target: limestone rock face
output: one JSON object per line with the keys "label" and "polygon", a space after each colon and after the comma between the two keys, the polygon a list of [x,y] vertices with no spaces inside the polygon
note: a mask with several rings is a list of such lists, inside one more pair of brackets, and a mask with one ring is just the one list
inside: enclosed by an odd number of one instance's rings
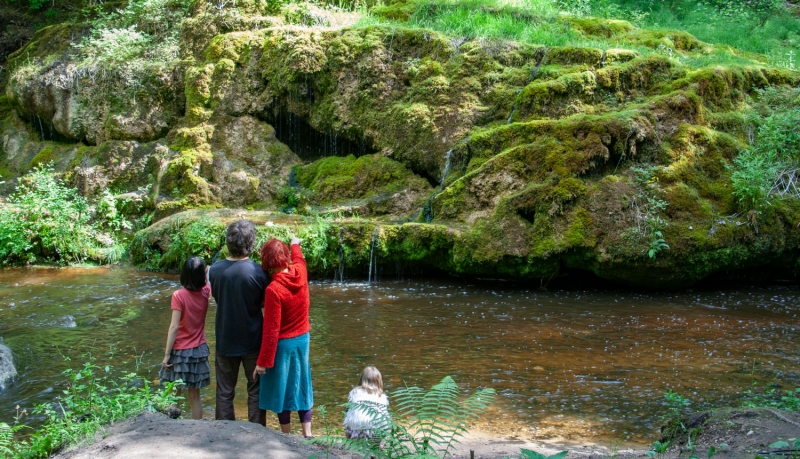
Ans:
{"label": "limestone rock face", "polygon": [[30,43],[10,56],[8,62],[9,77],[5,93],[19,116],[30,121],[34,126],[38,124],[52,126],[57,133],[66,138],[97,145],[107,140],[131,140],[146,142],[165,136],[183,112],[183,80],[178,70],[122,68],[111,66],[107,68],[89,68],[78,66],[71,46],[85,32],[82,27],[63,24],[43,28],[37,32]]}
{"label": "limestone rock face", "polygon": [[291,167],[300,163],[299,158],[285,145],[276,139],[274,129],[269,125],[249,116],[238,117],[222,116],[210,120],[214,127],[209,140],[209,146],[213,155],[210,178],[215,194],[227,206],[241,206],[256,202],[267,203],[275,200],[281,187],[285,185]]}
{"label": "limestone rock face", "polygon": [[[235,9],[213,2],[197,2],[181,26],[180,55],[169,72],[144,68],[136,74],[77,72],[68,47],[76,26],[58,26],[41,30],[28,47],[10,58],[7,97],[16,114],[3,121],[1,166],[16,175],[50,160],[87,195],[104,188],[145,192],[158,218],[191,208],[236,206],[363,217],[379,222],[416,222],[365,232],[357,248],[372,247],[374,232],[386,235],[385,260],[437,258],[433,266],[455,274],[492,278],[545,280],[567,269],[589,270],[606,279],[659,288],[687,285],[712,274],[744,266],[794,266],[800,247],[800,202],[785,199],[757,217],[742,211],[732,190],[730,165],[749,142],[744,112],[757,103],[761,87],[799,88],[800,73],[754,63],[692,68],[682,58],[707,56],[712,47],[681,31],[644,31],[625,21],[569,17],[564,23],[597,43],[615,41],[614,49],[544,46],[451,37],[426,30],[391,26],[339,27],[322,9],[309,16],[299,6],[282,12],[259,0],[239,0]],[[655,50],[651,55],[624,49],[626,43]],[[131,77],[142,83],[131,92]]]}
{"label": "limestone rock face", "polygon": [[114,80],[123,76],[82,76],[70,74],[70,65],[61,63],[40,73],[32,74],[25,72],[14,73],[8,82],[7,93],[8,97],[20,116],[28,119],[35,125],[43,120],[48,125],[52,125],[57,133],[69,139],[79,140],[96,145],[108,140],[131,140],[146,142],[165,136],[182,112],[182,83],[179,78],[168,78],[145,85],[135,92],[127,85]]}

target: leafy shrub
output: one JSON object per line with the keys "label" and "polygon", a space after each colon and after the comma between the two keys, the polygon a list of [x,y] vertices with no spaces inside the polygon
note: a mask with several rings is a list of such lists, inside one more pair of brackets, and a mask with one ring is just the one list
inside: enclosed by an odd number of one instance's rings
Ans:
{"label": "leafy shrub", "polygon": [[180,267],[186,258],[193,256],[201,256],[209,263],[213,257],[225,244],[224,236],[226,227],[221,221],[207,218],[201,218],[181,227],[178,231],[171,233],[171,240],[169,248],[163,255],[162,264],[169,266]]}
{"label": "leafy shrub", "polygon": [[99,206],[102,212],[93,214],[96,209],[74,189],[66,186],[54,176],[52,166],[36,166],[28,177],[23,177],[5,206],[0,208],[0,259],[2,264],[32,263],[39,261],[54,261],[60,263],[79,263],[91,260],[106,263],[109,252],[116,259],[119,250],[113,237],[104,231],[104,227],[111,229],[120,229],[127,224],[117,211],[111,195],[104,195]]}
{"label": "leafy shrub", "polygon": [[258,235],[256,249],[250,258],[260,262],[259,250],[262,245],[273,237],[288,243],[293,234],[302,240],[301,247],[310,270],[325,270],[328,264],[329,250],[328,231],[331,225],[330,217],[317,216],[301,227],[295,226],[293,231],[289,226],[273,224],[257,227]]}
{"label": "leafy shrub", "polygon": [[556,4],[560,10],[567,12],[576,16],[584,16],[588,15],[592,13],[592,7],[591,0],[556,0]]}
{"label": "leafy shrub", "polygon": [[387,425],[389,429],[375,429],[373,440],[351,439],[329,435],[317,437],[308,442],[329,447],[336,447],[368,457],[383,458],[422,458],[445,457],[452,454],[460,438],[467,433],[468,423],[473,421],[494,401],[495,391],[490,388],[481,389],[465,399],[461,399],[458,386],[451,377],[447,376],[427,392],[417,387],[402,388],[394,391],[391,397],[396,410],[394,415],[371,403],[346,404],[347,407],[362,409],[371,419],[373,425]]}
{"label": "leafy shrub", "polygon": [[[91,32],[73,46],[78,64],[69,70],[67,76],[74,79],[89,74],[93,80],[99,79],[120,82],[130,97],[135,97],[136,90],[155,75],[160,78],[168,78],[179,56],[179,38],[182,21],[189,13],[192,0],[129,0],[122,9],[116,9],[100,2],[89,2],[83,9],[83,15],[91,26]],[[25,65],[37,66],[42,63],[33,62]],[[115,94],[97,94],[103,96],[120,96]]]}
{"label": "leafy shrub", "polygon": [[103,28],[96,32],[93,36],[89,37],[80,45],[80,49],[86,54],[93,64],[122,64],[136,58],[142,57],[147,47],[151,41],[150,37],[137,31],[136,26],[132,25],[126,28],[119,28],[109,29]]}
{"label": "leafy shrub", "polygon": [[796,122],[800,117],[800,88],[785,89],[768,88],[760,91],[759,104],[751,115],[750,126],[751,132],[756,132],[751,141],[751,145],[740,153],[729,166],[734,195],[743,208],[757,210],[769,205],[772,199],[781,198],[800,198],[800,192],[797,188],[798,172],[800,168],[800,124]]}
{"label": "leafy shrub", "polygon": [[785,0],[706,0],[702,3],[715,7],[724,15],[733,19],[756,19],[761,26],[772,16],[781,11],[785,8]]}
{"label": "leafy shrub", "polygon": [[[203,217],[198,219],[177,219],[168,224],[160,237],[168,242],[163,252],[156,248],[148,238],[152,233],[147,230],[136,233],[131,244],[132,261],[141,268],[154,270],[178,270],[186,258],[193,256],[201,256],[209,264],[218,252],[223,259],[227,254],[225,243],[225,234],[227,226],[218,219]],[[303,240],[302,248],[310,270],[326,269],[331,256],[328,235],[331,223],[329,218],[319,216],[308,219],[302,226],[291,226],[278,224],[256,225],[257,235],[256,246],[250,257],[255,261],[260,263],[260,247],[272,237],[288,242],[293,234]]]}
{"label": "leafy shrub", "polygon": [[178,401],[173,394],[175,383],[167,383],[163,389],[156,390],[151,387],[148,379],[131,372],[120,377],[114,366],[98,366],[91,355],[81,368],[65,370],[63,374],[67,379],[66,389],[52,403],[40,404],[31,413],[45,418],[43,426],[25,438],[14,438],[17,432],[26,432],[32,429],[20,423],[25,411],[18,413],[14,425],[0,422],[0,458],[22,457],[29,458],[44,458],[64,447],[92,437],[104,425],[137,415],[144,411],[161,411]]}
{"label": "leafy shrub", "polygon": [[766,407],[773,408],[784,411],[800,411],[800,387],[793,389],[782,390],[771,387],[767,387],[761,392],[756,391],[754,387],[744,391],[744,399],[741,405],[749,407]]}

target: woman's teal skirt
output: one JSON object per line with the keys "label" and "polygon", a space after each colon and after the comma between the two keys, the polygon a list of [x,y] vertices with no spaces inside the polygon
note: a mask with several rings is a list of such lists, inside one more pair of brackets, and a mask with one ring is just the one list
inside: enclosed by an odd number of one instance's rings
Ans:
{"label": "woman's teal skirt", "polygon": [[266,369],[266,373],[260,376],[259,408],[279,413],[288,410],[292,411],[309,410],[313,407],[313,393],[309,358],[310,334],[307,333],[298,337],[278,340],[276,353],[273,368]]}

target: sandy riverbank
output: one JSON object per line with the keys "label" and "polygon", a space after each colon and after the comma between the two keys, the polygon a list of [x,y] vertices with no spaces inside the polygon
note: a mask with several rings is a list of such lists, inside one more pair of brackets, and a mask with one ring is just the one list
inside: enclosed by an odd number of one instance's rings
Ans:
{"label": "sandy riverbank", "polygon": [[[79,446],[54,456],[60,459],[123,459],[188,458],[199,459],[221,458],[260,459],[266,458],[282,459],[305,459],[316,453],[324,453],[324,449],[304,443],[302,436],[282,434],[270,428],[266,428],[242,421],[174,420],[162,414],[146,412],[135,418],[112,425],[96,436],[91,444]],[[518,455],[521,448],[532,449],[545,454],[552,454],[565,449],[570,449],[572,457],[610,457],[610,452],[603,447],[590,445],[582,447],[548,444],[511,438],[502,439],[478,432],[464,439],[458,446],[455,458],[470,458],[470,450],[475,451],[475,458],[492,459]],[[645,457],[644,451],[620,450],[628,457]],[[333,450],[330,457],[344,459],[353,457]]]}
{"label": "sandy riverbank", "polygon": [[[137,459],[178,458],[304,459],[320,453],[325,458],[325,451],[319,447],[305,444],[301,436],[282,434],[275,430],[241,421],[174,420],[162,414],[146,412],[135,418],[109,426],[88,444],[78,446],[54,456],[60,459]],[[692,414],[686,421],[687,428],[699,428],[690,444],[696,445],[693,452],[687,451],[687,438],[674,438],[664,458],[689,457],[710,457],[707,452],[713,446],[717,451],[716,458],[752,458],[771,449],[769,445],[777,441],[793,440],[800,436],[800,413],[775,411],[770,409],[733,408]],[[568,458],[647,458],[646,448],[621,448],[612,450],[607,446],[577,442],[540,441],[513,437],[500,437],[474,431],[460,442],[453,457],[459,459],[470,458],[470,451],[474,451],[476,459],[499,459],[518,456],[521,448],[530,449],[549,456],[565,449],[570,451]],[[330,458],[350,459],[354,456],[331,450]]]}

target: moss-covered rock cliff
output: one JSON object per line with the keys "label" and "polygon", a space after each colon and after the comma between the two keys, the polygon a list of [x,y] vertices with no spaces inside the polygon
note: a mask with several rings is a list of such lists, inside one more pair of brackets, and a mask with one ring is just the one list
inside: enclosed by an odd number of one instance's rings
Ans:
{"label": "moss-covered rock cliff", "polygon": [[[794,273],[800,251],[800,201],[777,198],[764,208],[748,208],[736,194],[731,181],[733,160],[754,141],[747,115],[759,102],[762,88],[800,88],[800,72],[764,64],[759,57],[705,43],[685,32],[644,30],[625,21],[563,15],[550,17],[570,40],[558,45],[456,36],[402,24],[425,2],[397,2],[376,8],[370,21],[357,14],[308,4],[239,0],[234,8],[199,0],[185,10],[166,0],[162,8],[183,13],[172,54],[149,66],[148,44],[132,59],[142,63],[121,73],[86,54],[86,24],[64,24],[41,29],[26,47],[10,55],[5,100],[0,100],[0,174],[17,178],[36,164],[50,162],[87,196],[104,189],[143,200],[157,220],[187,208],[263,208],[259,220],[280,222],[279,213],[294,212],[321,217],[299,217],[286,224],[318,231],[317,273],[328,275],[344,264],[364,271],[372,261],[437,269],[454,274],[489,278],[546,280],[566,269],[588,270],[605,279],[654,288],[684,286],[721,271],[769,265]],[[212,243],[224,226],[210,224],[239,216],[240,212],[195,212],[175,216],[139,233],[132,247],[133,261],[157,269],[173,267],[189,252],[214,249],[177,244],[200,218]],[[731,52],[731,62],[706,66],[692,64],[721,52]],[[517,16],[535,25],[536,17]]]}

